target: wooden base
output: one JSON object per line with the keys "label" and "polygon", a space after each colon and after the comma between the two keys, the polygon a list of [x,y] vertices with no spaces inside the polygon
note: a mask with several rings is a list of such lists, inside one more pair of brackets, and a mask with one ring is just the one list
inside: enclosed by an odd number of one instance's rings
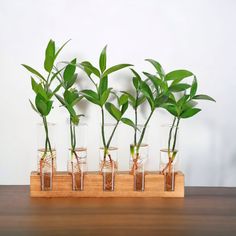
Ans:
{"label": "wooden base", "polygon": [[184,175],[180,172],[176,173],[175,180],[175,191],[169,191],[171,192],[164,191],[164,176],[158,172],[147,172],[145,176],[145,191],[141,192],[135,191],[133,190],[134,186],[134,176],[126,172],[118,172],[115,177],[115,190],[111,192],[103,191],[102,187],[103,177],[96,172],[89,172],[85,175],[84,180],[84,191],[72,191],[72,176],[66,172],[56,172],[53,178],[53,191],[40,191],[40,175],[36,172],[32,172],[30,178],[30,193],[31,197],[184,197]]}

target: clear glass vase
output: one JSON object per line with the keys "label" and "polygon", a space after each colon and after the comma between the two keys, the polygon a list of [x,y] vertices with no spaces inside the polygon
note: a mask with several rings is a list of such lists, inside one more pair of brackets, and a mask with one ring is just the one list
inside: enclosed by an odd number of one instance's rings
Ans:
{"label": "clear glass vase", "polygon": [[[100,172],[103,176],[103,190],[106,191],[114,191],[115,183],[115,175],[118,169],[118,155],[117,140],[117,136],[115,132],[108,148],[106,147],[105,149],[103,141],[101,141],[101,146],[99,152],[99,168]],[[105,129],[105,140],[107,140],[106,146],[111,135],[114,130],[115,126],[114,124],[113,124],[105,124],[104,131]],[[103,139],[102,136],[101,139]]]}
{"label": "clear glass vase", "polygon": [[[56,169],[56,152],[54,138],[55,128],[55,124],[53,123],[47,123],[47,124],[46,128],[45,125],[41,123],[37,125],[37,135],[38,149],[38,153],[37,170],[40,175],[41,190],[44,191],[51,191],[53,186],[53,174],[55,173]],[[46,135],[46,130],[44,129],[47,129],[48,134],[48,138]]]}
{"label": "clear glass vase", "polygon": [[171,125],[162,125],[161,130],[162,146],[160,152],[160,163],[159,165],[160,173],[164,175],[164,191],[174,191],[175,189],[175,182],[176,168],[178,149],[177,150],[178,144],[178,137],[179,131],[178,127]]}
{"label": "clear glass vase", "polygon": [[117,156],[118,148],[114,147],[110,147],[107,151],[107,153],[106,154],[104,148],[100,148],[100,162],[99,169],[103,176],[103,190],[106,191],[114,191],[115,181],[115,175],[118,169]]}
{"label": "clear glass vase", "polygon": [[144,191],[145,187],[145,166],[148,160],[148,157],[149,147],[147,143],[147,136],[148,128],[147,126],[145,134],[140,145],[139,144],[141,133],[144,127],[144,125],[138,125],[138,131],[135,138],[136,140],[136,145],[131,143],[130,148],[130,155],[129,166],[130,174],[134,175],[134,190],[137,191]]}
{"label": "clear glass vase", "polygon": [[138,165],[143,165],[143,166],[147,163],[148,159],[149,145],[147,144],[141,144],[139,148],[138,149],[137,145],[131,144],[130,147],[130,159],[129,164],[130,174],[133,174],[136,169],[137,169]]}
{"label": "clear glass vase", "polygon": [[138,162],[137,167],[134,171],[134,191],[144,191],[145,189],[145,172],[144,163],[139,163]]}
{"label": "clear glass vase", "polygon": [[148,156],[149,148],[147,139],[148,135],[148,127],[147,125],[145,133],[142,139],[140,144],[139,145],[141,134],[144,128],[144,125],[140,125],[140,124],[136,127],[138,128],[137,132],[134,136],[134,140],[137,142],[134,144],[130,144],[130,153],[129,166],[130,174],[133,174],[135,169],[137,168],[137,164],[146,163],[147,163],[148,159]]}
{"label": "clear glass vase", "polygon": [[[73,137],[72,141],[70,137],[69,159],[67,165],[67,169],[69,174],[71,174],[72,178],[72,190],[75,191],[83,191],[84,189],[84,175],[86,174],[87,170],[87,125],[85,124],[81,124],[77,125],[71,124],[70,130],[75,134],[74,139]],[[72,148],[73,144],[74,142],[74,148],[73,146]]]}

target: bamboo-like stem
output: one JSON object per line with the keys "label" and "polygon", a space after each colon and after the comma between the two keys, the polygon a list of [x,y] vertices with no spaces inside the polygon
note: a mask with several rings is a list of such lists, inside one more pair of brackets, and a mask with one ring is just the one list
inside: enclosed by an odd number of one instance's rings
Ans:
{"label": "bamboo-like stem", "polygon": [[[134,144],[136,147],[137,143],[137,129],[135,128],[134,133]],[[135,126],[136,128],[137,126],[137,107],[135,107]]]}
{"label": "bamboo-like stem", "polygon": [[170,148],[171,142],[172,132],[176,121],[176,117],[174,117],[172,125],[169,132],[168,143],[168,154],[170,157]]}
{"label": "bamboo-like stem", "polygon": [[[171,169],[171,164],[172,164],[174,160],[176,155],[175,148],[177,139],[177,135],[180,119],[179,117],[175,117],[172,124],[169,134],[168,143],[168,157],[169,161],[168,162],[161,172],[164,174],[165,171],[168,167],[169,169],[169,173]],[[177,123],[175,129],[173,145],[172,144],[172,148],[170,151],[170,147],[172,135],[173,130],[176,120],[177,118]]]}
{"label": "bamboo-like stem", "polygon": [[143,128],[142,131],[140,138],[138,142],[137,149],[137,153],[139,150],[140,146],[142,143],[146,129],[149,122],[154,112],[154,109],[153,109],[148,117],[148,118],[145,123]]}
{"label": "bamboo-like stem", "polygon": [[77,163],[79,171],[81,171],[80,168],[79,160],[79,156],[77,154],[75,149],[76,147],[76,137],[75,130],[75,126],[70,118],[70,129],[71,145],[71,161],[73,161],[72,158],[73,160],[73,155],[75,156]]}
{"label": "bamboo-like stem", "polygon": [[108,141],[107,145],[106,146],[108,150],[110,146],[110,144],[111,142],[115,132],[118,126],[119,122],[118,120],[114,128]]}
{"label": "bamboo-like stem", "polygon": [[51,155],[51,159],[52,165],[51,164],[52,176],[52,181],[53,181],[54,165],[54,158],[52,150],[51,145],[49,138],[48,124],[47,121],[46,116],[42,116],[43,120],[43,123],[45,131],[45,148],[44,153],[40,160],[40,171],[41,185],[42,183],[43,174],[42,176],[43,166],[43,162],[46,157],[48,151],[48,147]]}
{"label": "bamboo-like stem", "polygon": [[[138,121],[138,116],[137,112],[138,104],[137,105],[138,101],[138,99],[139,93],[137,89],[136,92],[136,97],[134,110],[135,114],[135,127],[137,127]],[[134,144],[136,147],[137,143],[137,129],[135,129],[134,132]]]}
{"label": "bamboo-like stem", "polygon": [[104,111],[103,107],[101,107],[102,119],[101,131],[102,135],[102,139],[104,150],[104,160],[105,162],[107,150],[106,145],[105,134],[104,122],[105,123],[104,119],[105,121],[104,116]]}
{"label": "bamboo-like stem", "polygon": [[44,115],[43,117],[43,121],[45,132],[46,137],[45,140],[45,147],[44,154],[42,158],[43,160],[46,156],[46,154],[48,150],[48,147],[51,154],[51,158],[53,158],[53,155],[51,145],[49,138],[48,126],[46,117]]}
{"label": "bamboo-like stem", "polygon": [[107,143],[106,144],[105,135],[105,128],[104,115],[104,111],[102,107],[102,138],[104,149],[103,163],[101,169],[102,172],[102,168],[103,170],[105,163],[107,155],[112,166],[114,164],[111,156],[109,152],[109,148],[113,137],[120,121],[121,120],[118,120],[114,127],[110,136]]}
{"label": "bamboo-like stem", "polygon": [[174,152],[176,144],[177,139],[178,125],[179,127],[180,118],[178,116],[177,120],[177,123],[174,136],[174,140],[172,148],[172,154]]}
{"label": "bamboo-like stem", "polygon": [[154,112],[154,108],[149,115],[147,120],[146,121],[142,130],[141,135],[138,142],[138,145],[136,141],[136,144],[134,144],[134,152],[135,150],[134,156],[136,157],[133,157],[133,165],[130,172],[132,174],[134,174],[134,171],[137,170],[138,166],[137,162],[139,158],[139,150],[143,140],[147,127],[148,124]]}

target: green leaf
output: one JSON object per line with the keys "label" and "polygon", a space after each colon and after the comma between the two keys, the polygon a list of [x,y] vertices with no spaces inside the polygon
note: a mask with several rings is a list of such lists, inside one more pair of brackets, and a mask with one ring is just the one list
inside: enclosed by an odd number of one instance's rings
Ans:
{"label": "green leaf", "polygon": [[34,81],[33,77],[31,77],[31,86],[33,90],[37,95],[38,91],[38,86],[39,86],[35,80]]}
{"label": "green leaf", "polygon": [[177,102],[177,105],[180,106],[182,106],[185,102],[186,104],[186,102],[189,98],[191,96],[187,95],[184,94]]}
{"label": "green leaf", "polygon": [[49,101],[51,100],[47,101],[47,116],[49,114],[52,108],[53,101]]}
{"label": "green leaf", "polygon": [[133,77],[132,82],[133,80],[133,84],[136,90],[139,90],[140,82],[141,81],[142,81],[141,77],[140,76],[134,69],[130,69],[133,73],[135,77]]}
{"label": "green leaf", "polygon": [[80,93],[89,101],[97,105],[101,106],[99,99],[98,94],[96,93],[92,90],[82,90]]}
{"label": "green leaf", "polygon": [[155,99],[155,107],[160,107],[168,100],[168,96],[164,94],[163,94],[159,96]]}
{"label": "green leaf", "polygon": [[197,87],[197,80],[195,76],[194,77],[191,88],[190,92],[190,96],[191,98],[196,95]]}
{"label": "green leaf", "polygon": [[118,121],[120,120],[122,115],[121,113],[112,103],[108,102],[105,104],[105,106],[106,110]]}
{"label": "green leaf", "polygon": [[102,73],[105,71],[106,67],[106,54],[107,44],[103,49],[100,55],[99,62],[100,69]]}
{"label": "green leaf", "polygon": [[141,86],[141,90],[145,97],[146,96],[147,98],[151,98],[149,99],[154,100],[152,92],[150,88],[146,82],[142,81]]}
{"label": "green leaf", "polygon": [[128,95],[124,94],[122,94],[119,99],[119,106],[121,106],[125,104],[127,101],[128,103]]}
{"label": "green leaf", "polygon": [[207,95],[201,94],[200,95],[196,95],[193,97],[191,98],[194,99],[198,99],[201,100],[199,99],[203,100],[207,100],[211,101],[216,102],[213,98]]}
{"label": "green leaf", "polygon": [[38,77],[41,78],[45,83],[46,81],[46,79],[37,71],[31,67],[27,65],[23,64],[21,65],[24,67],[30,72],[34,74]]}
{"label": "green leaf", "polygon": [[198,108],[191,108],[187,110],[182,113],[181,113],[180,117],[183,118],[189,118],[195,115],[202,110]]}
{"label": "green leaf", "polygon": [[64,43],[59,49],[56,53],[54,58],[54,62],[61,51],[65,46],[71,39],[70,39]]}
{"label": "green leaf", "polygon": [[98,91],[99,91],[99,94],[101,97],[104,92],[105,91],[108,89],[108,80],[107,76],[105,77],[104,77],[100,79]]}
{"label": "green leaf", "polygon": [[178,112],[175,105],[171,104],[164,104],[162,107],[165,109],[171,114],[176,117],[178,117]]}
{"label": "green leaf", "polygon": [[76,68],[76,58],[74,59],[69,63],[71,64],[68,64],[65,68],[63,75],[64,81],[65,83],[69,82],[72,78],[75,72]]}
{"label": "green leaf", "polygon": [[136,78],[140,81],[142,80],[140,76],[134,69],[130,68],[130,69]]}
{"label": "green leaf", "polygon": [[134,65],[128,64],[120,64],[113,66],[108,69],[103,73],[103,77],[108,75],[114,72],[122,69],[126,67],[132,66]]}
{"label": "green leaf", "polygon": [[136,101],[134,97],[135,96],[132,96],[129,92],[125,91],[121,91],[122,93],[127,95],[128,97],[129,103],[133,106],[131,107],[135,107],[136,103]]}
{"label": "green leaf", "polygon": [[85,61],[79,64],[85,69],[84,70],[88,75],[89,76],[93,73],[95,75],[100,78],[100,74],[99,70],[95,67],[89,62],[87,61]]}
{"label": "green leaf", "polygon": [[66,109],[67,109],[69,113],[71,118],[73,119],[75,119],[73,118],[77,116],[75,111],[72,106],[73,105],[67,104],[66,105]]}
{"label": "green leaf", "polygon": [[121,114],[123,115],[127,109],[128,107],[128,101],[122,105],[121,110]]}
{"label": "green leaf", "polygon": [[67,80],[67,83],[65,85],[66,89],[68,89],[72,87],[76,81],[77,79],[78,74],[74,74],[68,82]]}
{"label": "green leaf", "polygon": [[144,61],[147,61],[151,63],[155,68],[156,69],[158,74],[163,81],[165,74],[165,73],[160,63],[152,59],[147,59]]}
{"label": "green leaf", "polygon": [[137,101],[137,106],[141,105],[146,99],[147,98],[143,95],[139,97]]}
{"label": "green leaf", "polygon": [[174,80],[174,83],[178,83],[182,80],[187,77],[189,77],[193,75],[193,73],[187,70],[177,70],[170,72],[167,74],[166,73],[165,79],[166,81],[173,80]]}
{"label": "green leaf", "polygon": [[79,97],[78,92],[77,90],[66,90],[63,95],[64,95],[64,100],[65,98],[66,103],[71,105],[75,100]]}
{"label": "green leaf", "polygon": [[35,106],[34,105],[31,101],[30,99],[29,101],[30,103],[32,108],[35,112],[39,113]]}
{"label": "green leaf", "polygon": [[170,92],[169,95],[168,102],[174,104],[176,104],[176,99],[173,93]]}
{"label": "green leaf", "polygon": [[134,129],[138,129],[137,128],[132,120],[131,120],[127,118],[121,118],[121,121],[125,124],[134,128]]}
{"label": "green leaf", "polygon": [[44,116],[46,116],[47,112],[47,105],[45,101],[41,98],[39,94],[38,94],[35,99],[35,101],[36,107],[40,114]]}
{"label": "green leaf", "polygon": [[52,106],[52,102],[50,101],[45,100],[44,97],[43,97],[39,94],[37,94],[35,100],[35,104],[37,109],[42,116],[46,116],[48,115],[50,111]]}
{"label": "green leaf", "polygon": [[197,104],[198,103],[192,100],[189,101],[184,103],[183,102],[182,106],[178,106],[181,112],[182,113],[196,106]]}
{"label": "green leaf", "polygon": [[149,87],[146,82],[142,81],[141,86],[141,90],[143,94],[147,99],[152,110],[154,107],[154,100],[153,95],[150,88]]}
{"label": "green leaf", "polygon": [[106,102],[110,94],[111,89],[110,88],[106,90],[105,90],[102,95],[100,101],[102,107]]}
{"label": "green leaf", "polygon": [[45,100],[48,100],[48,97],[46,93],[41,84],[37,84],[35,80],[31,77],[31,85],[33,90],[36,94],[40,93],[39,94],[44,97]]}
{"label": "green leaf", "polygon": [[143,72],[144,75],[148,77],[148,79],[150,79],[154,86],[157,92],[159,93],[160,88],[161,89],[165,91],[169,90],[168,89],[168,88],[167,84],[160,79],[156,76],[148,73],[147,72]]}
{"label": "green leaf", "polygon": [[133,84],[136,90],[140,89],[139,88],[139,79],[138,81],[137,77],[133,77],[132,82],[133,80]]}
{"label": "green leaf", "polygon": [[50,73],[53,67],[54,62],[55,58],[55,42],[52,40],[50,40],[48,44],[45,52],[45,56],[44,67],[46,71]]}
{"label": "green leaf", "polygon": [[184,83],[180,83],[178,84],[174,84],[169,87],[169,90],[172,92],[180,92],[185,90],[191,87],[189,84]]}

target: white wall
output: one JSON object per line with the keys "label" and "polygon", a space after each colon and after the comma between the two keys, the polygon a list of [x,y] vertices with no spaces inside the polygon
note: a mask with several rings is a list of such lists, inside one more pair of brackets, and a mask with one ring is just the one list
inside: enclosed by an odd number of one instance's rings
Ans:
{"label": "white wall", "polygon": [[[43,64],[45,46],[51,37],[60,45],[69,38],[73,39],[62,53],[60,59],[69,60],[76,56],[80,60],[88,59],[97,62],[99,54],[104,45],[108,44],[108,61],[110,65],[123,62],[135,63],[137,71],[152,70],[151,66],[144,62],[144,58],[153,58],[161,62],[166,71],[181,68],[192,70],[198,76],[199,84],[199,92],[204,92],[212,96],[217,100],[216,104],[203,102],[201,106],[203,110],[200,114],[192,119],[181,122],[181,148],[180,156],[182,169],[186,174],[186,185],[236,186],[236,151],[235,138],[236,126],[235,117],[236,59],[236,34],[235,30],[236,18],[236,1],[230,0],[213,1],[201,0],[191,1],[151,0],[147,1],[123,0],[116,1],[108,0],[85,1],[61,0],[42,0],[38,1],[28,0],[15,1],[11,0],[0,0],[0,7],[0,116],[0,184],[28,184],[30,171],[36,168],[36,150],[35,125],[39,120],[28,103],[28,99],[33,97],[31,90],[29,75],[19,64],[26,63],[40,69]],[[99,130],[99,120],[96,107],[90,105],[86,111],[90,136],[88,146],[89,150],[88,155],[90,169],[96,169],[98,160]],[[167,114],[158,110],[151,122],[149,132],[150,156],[150,169],[158,168],[159,148],[159,126],[168,120]],[[64,169],[67,157],[66,144],[66,112],[56,107],[49,118],[58,124],[58,166],[60,170]],[[127,168],[129,155],[128,146],[131,129],[127,127],[119,127],[120,164],[122,169]],[[119,89],[125,88],[130,77],[130,73],[126,70],[118,73],[111,80],[111,84]]]}

